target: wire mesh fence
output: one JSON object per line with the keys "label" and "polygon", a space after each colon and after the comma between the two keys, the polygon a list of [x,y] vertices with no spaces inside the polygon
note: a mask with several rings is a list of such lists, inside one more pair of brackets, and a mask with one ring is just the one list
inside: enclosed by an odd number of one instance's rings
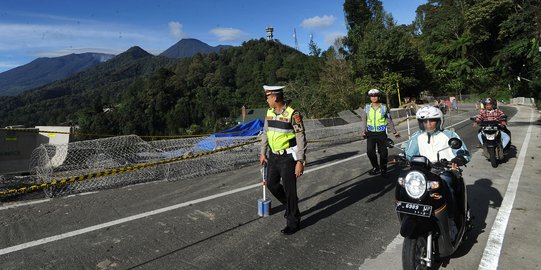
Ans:
{"label": "wire mesh fence", "polygon": [[[260,136],[234,137],[199,137],[153,141],[146,141],[135,135],[129,135],[56,145],[44,144],[35,149],[32,154],[31,163],[34,184],[54,183],[68,179],[74,180],[67,184],[57,185],[49,185],[43,189],[46,195],[50,197],[117,187],[158,180],[177,181],[231,170],[244,166],[255,164],[258,160]],[[305,125],[309,151],[331,146],[360,140],[361,129],[358,116],[340,119],[306,120]]]}
{"label": "wire mesh fence", "polygon": [[[82,181],[75,181],[68,185],[54,185],[44,189],[47,196],[51,197],[87,191],[103,189],[157,180],[178,180],[230,170],[235,166],[250,162],[257,156],[255,147],[256,137],[200,138],[190,138],[147,142],[135,135],[129,135],[57,145],[45,144],[35,149],[32,156],[31,167],[35,174],[36,184],[47,183],[73,177],[88,176]],[[234,147],[239,146],[222,152],[215,153],[217,150]]]}

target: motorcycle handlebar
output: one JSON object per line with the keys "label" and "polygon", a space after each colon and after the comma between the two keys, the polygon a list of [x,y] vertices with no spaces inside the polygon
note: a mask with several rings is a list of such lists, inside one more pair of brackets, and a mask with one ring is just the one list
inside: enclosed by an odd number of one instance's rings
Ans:
{"label": "motorcycle handlebar", "polygon": [[481,121],[479,124],[479,126],[489,126],[496,125],[500,126],[501,124],[500,122],[502,121]]}

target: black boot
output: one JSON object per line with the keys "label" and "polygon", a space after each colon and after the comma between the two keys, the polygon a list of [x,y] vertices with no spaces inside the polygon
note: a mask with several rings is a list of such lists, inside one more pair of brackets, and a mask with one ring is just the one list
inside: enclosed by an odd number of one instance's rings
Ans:
{"label": "black boot", "polygon": [[369,175],[376,175],[380,173],[380,168],[373,168],[373,169],[369,171]]}
{"label": "black boot", "polygon": [[387,168],[385,167],[384,166],[381,170],[381,174],[383,177],[387,177]]}

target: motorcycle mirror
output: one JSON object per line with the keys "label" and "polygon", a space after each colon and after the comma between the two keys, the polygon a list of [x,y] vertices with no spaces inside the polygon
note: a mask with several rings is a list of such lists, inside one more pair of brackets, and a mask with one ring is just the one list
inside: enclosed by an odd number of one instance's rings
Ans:
{"label": "motorcycle mirror", "polygon": [[395,145],[393,140],[389,138],[386,140],[386,146],[389,148],[394,148],[394,144]]}
{"label": "motorcycle mirror", "polygon": [[450,140],[449,138],[448,144],[450,148],[454,149],[458,149],[462,147],[462,141],[460,139],[456,138],[451,138]]}

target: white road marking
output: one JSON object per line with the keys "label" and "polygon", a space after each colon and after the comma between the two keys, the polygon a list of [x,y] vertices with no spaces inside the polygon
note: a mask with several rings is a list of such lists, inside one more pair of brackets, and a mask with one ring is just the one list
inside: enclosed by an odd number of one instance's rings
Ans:
{"label": "white road marking", "polygon": [[75,236],[101,229],[136,220],[158,214],[177,209],[198,203],[221,197],[261,186],[261,184],[256,184],[247,186],[229,191],[198,199],[154,210],[131,216],[96,225],[81,229],[57,235],[36,240],[10,247],[4,248],[0,250],[0,255],[3,255],[32,247],[52,242]]}
{"label": "white road marking", "polygon": [[[497,269],[501,250],[509,217],[511,213],[515,198],[517,189],[524,163],[526,154],[532,131],[533,125],[530,125],[527,131],[526,136],[521,147],[520,153],[508,185],[507,190],[492,227],[480,264],[478,268],[483,270],[487,269]],[[530,118],[530,123],[533,123],[534,118],[534,114],[532,110]]]}
{"label": "white road marking", "polygon": [[[1,249],[0,250],[0,256],[21,250],[64,239],[109,227],[132,221],[139,219],[174,210],[198,203],[233,194],[262,186],[258,183],[229,191],[182,203],[154,210],[104,223],[77,230],[28,242],[21,244]],[[327,164],[314,168],[307,169],[304,173],[309,173],[345,162],[367,155],[365,153],[361,154]],[[457,125],[470,119],[467,119],[450,126]]]}
{"label": "white road marking", "polygon": [[[128,222],[174,210],[202,202],[233,194],[255,188],[260,188],[262,184],[258,183],[213,195],[198,199],[170,206],[154,210],[131,216],[96,225],[81,229],[29,242],[1,249],[0,250],[0,256],[3,255],[21,250],[52,242],[79,235],[117,225]],[[309,173],[357,158],[367,155],[365,153],[341,160],[306,170],[305,173]]]}
{"label": "white road marking", "polygon": [[20,203],[9,204],[4,206],[0,207],[0,211],[3,210],[7,209],[16,208],[21,206],[37,204],[49,201],[52,199],[43,199],[41,200],[37,200],[28,202]]}

